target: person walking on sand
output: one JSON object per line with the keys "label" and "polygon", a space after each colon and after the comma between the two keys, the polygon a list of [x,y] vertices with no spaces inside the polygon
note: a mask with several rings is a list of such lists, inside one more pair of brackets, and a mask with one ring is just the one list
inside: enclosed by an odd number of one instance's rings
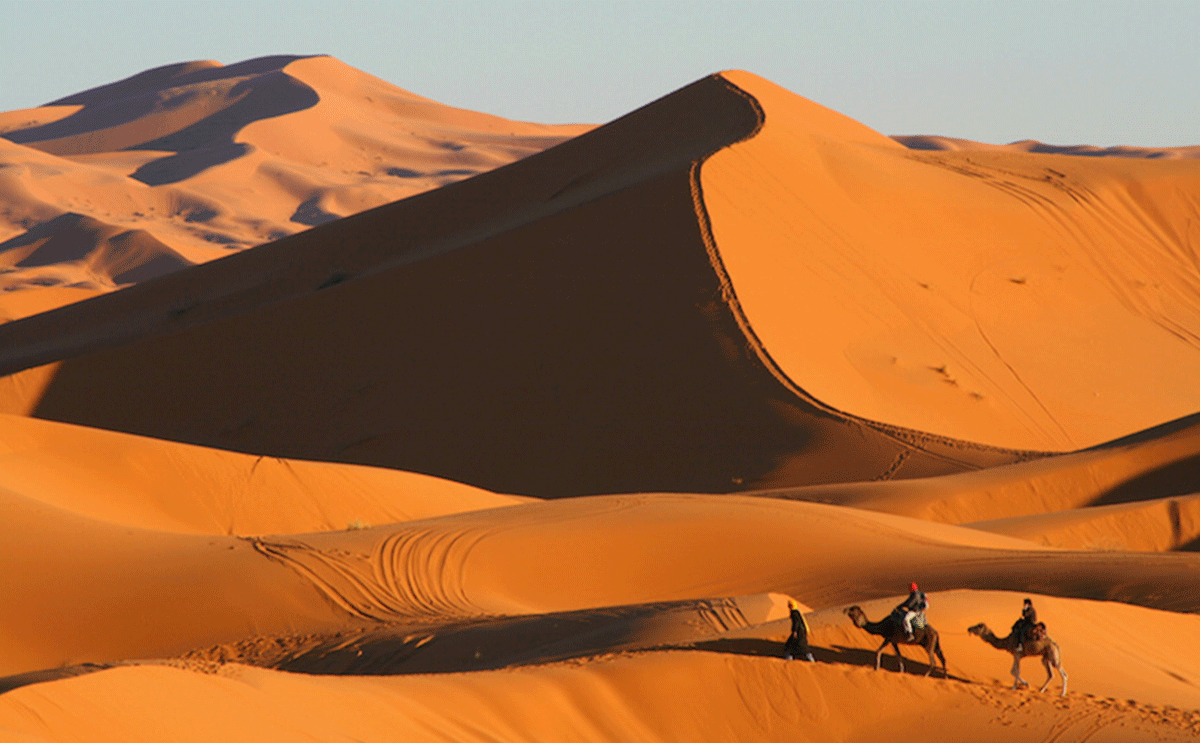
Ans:
{"label": "person walking on sand", "polygon": [[797,602],[790,598],[788,602],[791,624],[791,631],[785,643],[785,656],[786,660],[792,660],[799,656],[803,656],[810,662],[816,662],[809,649],[808,642],[808,627]]}

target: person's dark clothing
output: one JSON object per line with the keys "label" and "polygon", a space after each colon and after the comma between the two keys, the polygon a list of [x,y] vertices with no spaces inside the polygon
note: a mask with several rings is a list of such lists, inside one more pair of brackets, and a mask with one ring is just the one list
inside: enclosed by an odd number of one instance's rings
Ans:
{"label": "person's dark clothing", "polygon": [[1031,604],[1026,604],[1022,611],[1022,616],[1012,625],[1012,632],[1017,634],[1019,643],[1024,643],[1031,628],[1038,624],[1037,612]]}
{"label": "person's dark clothing", "polygon": [[790,613],[791,623],[791,632],[785,643],[785,654],[790,657],[811,658],[807,637],[808,629],[802,614],[798,609],[792,609]]}
{"label": "person's dark clothing", "polygon": [[907,599],[893,610],[897,616],[904,617],[908,612],[921,613],[928,607],[928,602],[925,593],[918,591],[911,591]]}
{"label": "person's dark clothing", "polygon": [[906,612],[908,611],[919,612],[923,611],[928,607],[928,602],[925,594],[920,591],[911,591],[908,597],[898,608]]}

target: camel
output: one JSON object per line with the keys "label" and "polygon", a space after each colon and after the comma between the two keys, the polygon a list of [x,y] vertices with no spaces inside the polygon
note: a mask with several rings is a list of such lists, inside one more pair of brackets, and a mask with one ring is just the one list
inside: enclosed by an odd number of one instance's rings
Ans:
{"label": "camel", "polygon": [[913,642],[908,641],[901,620],[893,614],[879,622],[870,622],[861,607],[854,605],[844,611],[857,626],[870,633],[884,638],[883,643],[876,652],[875,667],[879,671],[883,652],[888,645],[892,646],[897,656],[900,672],[904,672],[903,659],[898,644],[922,646],[927,652],[929,657],[929,668],[925,675],[929,676],[935,668],[935,655],[941,660],[943,677],[947,676],[946,661],[940,645],[939,635],[932,626],[927,625],[923,628],[915,629]]}
{"label": "camel", "polygon": [[997,649],[1011,653],[1014,658],[1011,672],[1014,678],[1013,690],[1030,684],[1020,676],[1020,661],[1027,656],[1041,657],[1043,665],[1047,673],[1047,679],[1038,692],[1045,692],[1053,678],[1053,669],[1057,669],[1062,679],[1061,697],[1067,694],[1068,674],[1062,666],[1060,649],[1056,642],[1044,633],[1039,636],[1027,638],[1022,646],[1015,631],[1004,638],[997,637],[983,622],[968,628],[968,633],[979,636],[983,640]]}

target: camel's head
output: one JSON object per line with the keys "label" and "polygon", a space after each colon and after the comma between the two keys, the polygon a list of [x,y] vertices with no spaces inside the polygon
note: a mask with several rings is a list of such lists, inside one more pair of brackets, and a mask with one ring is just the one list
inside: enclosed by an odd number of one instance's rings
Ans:
{"label": "camel's head", "polygon": [[849,616],[856,626],[862,627],[866,625],[867,621],[866,617],[862,609],[859,606],[855,605],[844,610],[847,615]]}
{"label": "camel's head", "polygon": [[985,623],[979,623],[968,628],[967,633],[981,637],[989,631],[989,630]]}

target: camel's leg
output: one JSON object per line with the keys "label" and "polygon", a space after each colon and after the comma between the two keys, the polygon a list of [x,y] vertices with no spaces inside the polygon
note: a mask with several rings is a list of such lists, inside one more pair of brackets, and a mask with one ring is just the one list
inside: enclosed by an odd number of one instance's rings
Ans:
{"label": "camel's leg", "polygon": [[1065,669],[1061,666],[1061,662],[1054,667],[1057,669],[1062,679],[1062,689],[1061,696],[1066,696],[1067,692],[1068,677]]}
{"label": "camel's leg", "polygon": [[876,670],[879,670],[881,665],[881,657],[883,652],[891,641],[885,639],[883,643],[876,652],[875,667]]}
{"label": "camel's leg", "polygon": [[1044,693],[1050,684],[1053,678],[1053,674],[1051,662],[1047,656],[1042,656],[1042,663],[1047,674],[1047,678],[1045,682],[1039,690],[1039,693]]}
{"label": "camel's leg", "polygon": [[928,662],[929,666],[926,674],[924,675],[927,677],[931,674],[934,669],[936,661],[936,657],[934,651],[935,644],[931,642],[927,644],[925,648],[928,654]]}
{"label": "camel's leg", "polygon": [[1028,682],[1023,679],[1020,674],[1020,661],[1022,656],[1018,654],[1014,654],[1014,660],[1011,672],[1014,678],[1014,682],[1013,689],[1018,689],[1022,686],[1028,686]]}
{"label": "camel's leg", "polygon": [[904,669],[903,657],[899,648],[898,644],[894,642],[892,644],[898,660],[899,670],[900,673],[904,673],[905,667]]}

